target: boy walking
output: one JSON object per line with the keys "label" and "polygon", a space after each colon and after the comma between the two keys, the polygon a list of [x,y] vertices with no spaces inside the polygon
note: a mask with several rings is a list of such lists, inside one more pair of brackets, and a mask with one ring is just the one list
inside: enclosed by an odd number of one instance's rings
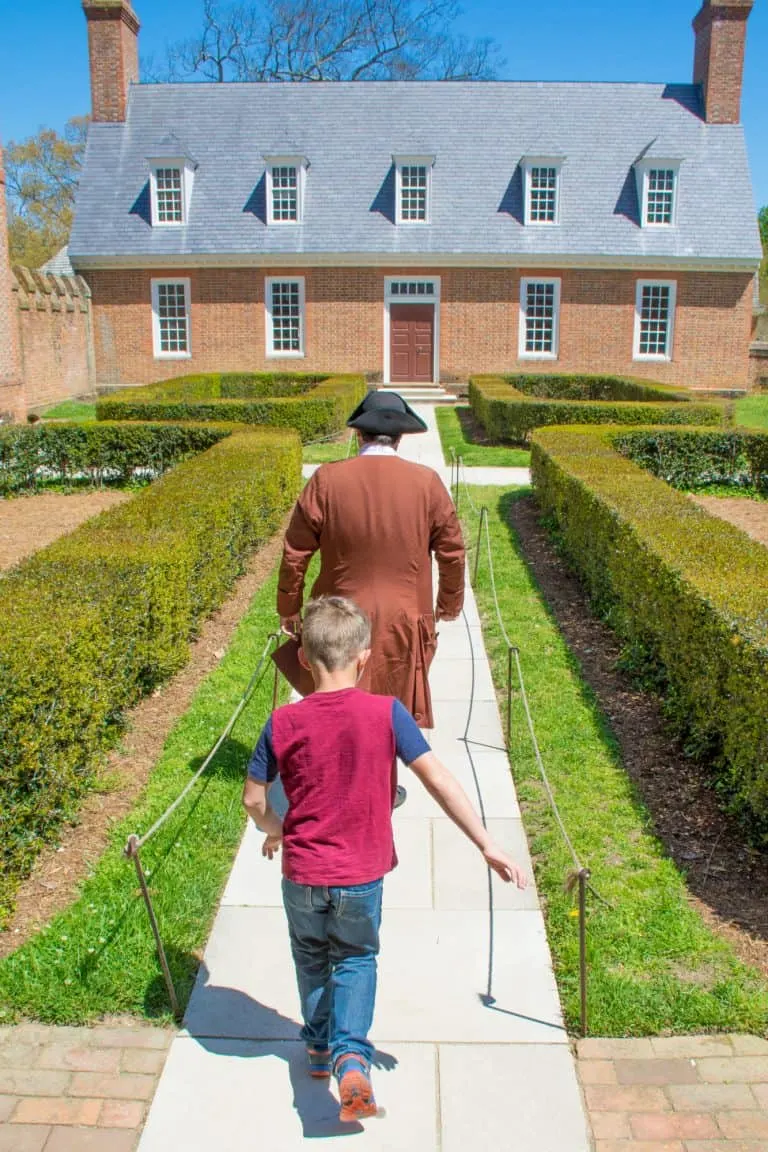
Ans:
{"label": "boy walking", "polygon": [[[374,1010],[384,876],[397,865],[391,821],[396,785],[396,757],[407,763],[444,811],[480,850],[489,866],[506,881],[524,889],[528,881],[520,868],[492,841],[460,785],[434,755],[415,722],[398,699],[361,692],[356,686],[370,654],[370,627],[366,616],[349,599],[329,596],[309,603],[303,620],[301,660],[312,672],[316,692],[297,703],[277,709],[265,726],[250,761],[243,799],[245,809],[266,837],[262,852],[270,859],[283,846],[283,895],[304,1023],[301,1035],[307,1046],[310,1074],[319,1077],[337,1076],[341,1103],[340,1120],[353,1121],[377,1114],[370,1076],[373,1047],[368,1038]],[[268,803],[268,788],[279,772],[288,801],[288,810],[283,823]]]}

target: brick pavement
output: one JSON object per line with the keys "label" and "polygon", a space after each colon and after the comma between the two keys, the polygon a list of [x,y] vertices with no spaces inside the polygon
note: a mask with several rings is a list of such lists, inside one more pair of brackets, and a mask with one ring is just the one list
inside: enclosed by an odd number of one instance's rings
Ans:
{"label": "brick pavement", "polygon": [[174,1032],[127,1020],[91,1027],[56,1027],[29,1023],[0,1028],[0,1152],[135,1152],[144,1123],[148,1106],[154,1094]]}
{"label": "brick pavement", "polygon": [[765,1152],[768,1147],[768,1040],[746,1035],[650,1038],[629,1040],[613,1039],[586,1039],[578,1043],[578,1070],[591,1124],[596,1152]]}

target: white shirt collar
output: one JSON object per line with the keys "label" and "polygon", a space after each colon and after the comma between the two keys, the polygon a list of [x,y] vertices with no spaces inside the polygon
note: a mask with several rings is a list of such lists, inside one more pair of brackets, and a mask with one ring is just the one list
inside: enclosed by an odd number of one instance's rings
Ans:
{"label": "white shirt collar", "polygon": [[390,446],[373,443],[369,443],[364,445],[359,449],[358,456],[366,455],[379,456],[397,456],[396,450]]}

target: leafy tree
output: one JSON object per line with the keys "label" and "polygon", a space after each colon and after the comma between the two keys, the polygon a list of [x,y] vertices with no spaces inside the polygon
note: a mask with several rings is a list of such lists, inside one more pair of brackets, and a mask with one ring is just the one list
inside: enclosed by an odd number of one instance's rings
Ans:
{"label": "leafy tree", "polygon": [[38,134],[18,143],[11,141],[5,152],[5,165],[9,204],[9,241],[12,262],[37,267],[67,242],[72,222],[75,195],[84,153],[88,118],[77,117],[68,121],[62,136],[51,129],[41,129]]}
{"label": "leafy tree", "polygon": [[768,205],[762,207],[758,214],[758,220],[761,239],[764,251],[768,258]]}
{"label": "leafy tree", "polygon": [[497,50],[490,39],[469,40],[454,33],[451,26],[462,10],[454,0],[262,0],[259,4],[226,6],[219,0],[203,0],[203,26],[199,35],[168,47],[165,63],[158,68],[150,61],[144,63],[144,73],[157,80],[272,81],[463,79],[491,79],[499,62]]}

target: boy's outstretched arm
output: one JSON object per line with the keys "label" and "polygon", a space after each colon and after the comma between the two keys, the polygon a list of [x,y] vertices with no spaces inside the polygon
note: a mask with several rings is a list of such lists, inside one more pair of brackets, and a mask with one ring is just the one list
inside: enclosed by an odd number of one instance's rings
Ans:
{"label": "boy's outstretched arm", "polygon": [[506,882],[513,882],[521,889],[527,888],[528,878],[523,870],[493,842],[459,782],[441,762],[432,751],[420,756],[410,764],[411,768],[445,813],[481,851],[488,865]]}
{"label": "boy's outstretched arm", "polygon": [[271,859],[279,847],[282,836],[282,822],[270,805],[268,799],[269,783],[258,781],[249,776],[246,780],[243,793],[243,804],[248,814],[254,822],[259,830],[265,833],[267,837],[263,846],[263,854]]}

